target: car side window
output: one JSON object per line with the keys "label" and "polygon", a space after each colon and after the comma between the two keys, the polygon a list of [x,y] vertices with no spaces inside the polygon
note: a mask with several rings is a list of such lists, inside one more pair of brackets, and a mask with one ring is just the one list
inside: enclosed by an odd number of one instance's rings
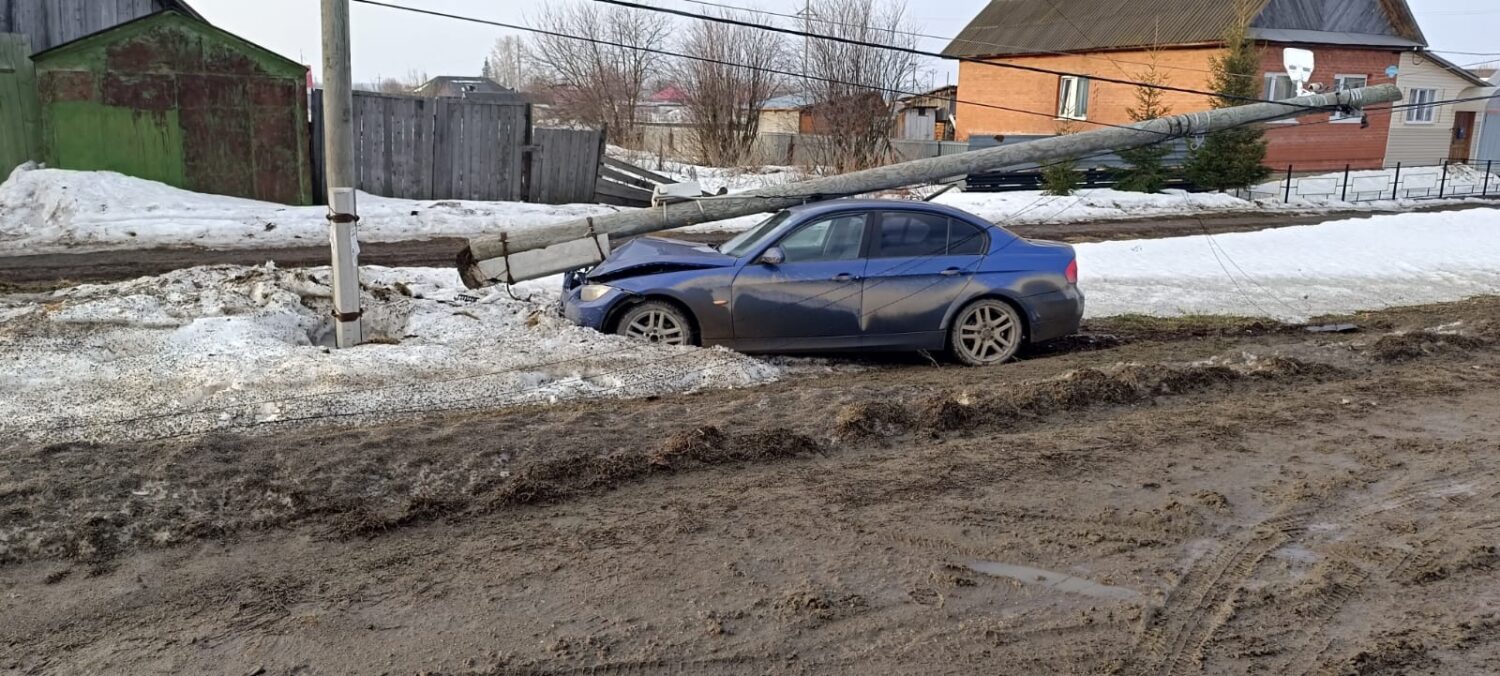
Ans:
{"label": "car side window", "polygon": [[821,220],[803,226],[781,240],[779,244],[784,253],[786,263],[852,260],[860,257],[867,218],[866,214],[846,214]]}
{"label": "car side window", "polygon": [[950,219],[950,227],[948,243],[948,255],[982,255],[986,252],[988,241],[986,234],[982,229],[972,224],[956,219]]}
{"label": "car side window", "polygon": [[882,215],[875,249],[872,256],[879,258],[941,256],[947,252],[949,231],[949,218],[938,214],[909,212],[887,212]]}

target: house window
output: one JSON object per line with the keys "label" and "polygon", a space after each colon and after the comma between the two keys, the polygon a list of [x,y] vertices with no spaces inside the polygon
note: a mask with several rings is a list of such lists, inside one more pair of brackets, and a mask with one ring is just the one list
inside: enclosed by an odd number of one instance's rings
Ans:
{"label": "house window", "polygon": [[[1267,73],[1264,77],[1265,90],[1264,99],[1270,101],[1284,100],[1296,97],[1298,92],[1291,78],[1287,74]],[[1294,125],[1298,123],[1297,117],[1269,122],[1272,124],[1283,124]]]}
{"label": "house window", "polygon": [[[1363,75],[1335,75],[1334,87],[1335,91],[1346,91],[1366,87],[1368,82],[1368,77]],[[1361,117],[1361,113],[1347,114],[1340,111],[1332,114],[1331,120],[1338,121],[1342,120],[1353,121],[1358,121]]]}
{"label": "house window", "polygon": [[1293,82],[1289,76],[1284,74],[1266,74],[1265,79],[1265,101],[1276,101],[1294,98],[1297,93]]}
{"label": "house window", "polygon": [[1058,117],[1064,119],[1086,120],[1087,116],[1089,85],[1089,79],[1073,76],[1062,76],[1060,79],[1059,94]]}
{"label": "house window", "polygon": [[1433,89],[1410,89],[1407,103],[1412,106],[1406,110],[1406,123],[1423,124],[1434,123],[1436,106],[1430,105],[1436,100],[1437,90]]}

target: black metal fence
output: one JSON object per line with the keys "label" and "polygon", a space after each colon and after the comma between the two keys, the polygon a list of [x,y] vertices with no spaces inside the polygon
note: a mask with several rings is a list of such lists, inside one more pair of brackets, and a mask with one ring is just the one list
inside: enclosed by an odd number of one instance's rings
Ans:
{"label": "black metal fence", "polygon": [[[1296,165],[1288,165],[1281,178],[1238,192],[1236,196],[1259,200],[1298,201],[1337,201],[1353,203],[1394,200],[1448,199],[1470,197],[1500,197],[1500,175],[1493,161],[1478,163],[1445,162],[1437,165],[1404,166],[1399,163],[1393,167],[1375,170],[1355,170],[1348,166],[1341,172],[1298,172]],[[1037,171],[977,173],[968,177],[966,190],[972,192],[1036,191],[1043,189],[1043,176]],[[1095,168],[1080,172],[1079,189],[1114,188],[1124,176],[1120,171],[1108,168]],[[1166,188],[1198,192],[1203,191],[1189,181],[1177,170],[1172,170]]]}
{"label": "black metal fence", "polygon": [[1334,200],[1352,203],[1408,199],[1413,200],[1500,196],[1500,175],[1495,174],[1494,161],[1480,163],[1445,162],[1437,165],[1396,166],[1378,170],[1352,170],[1348,165],[1342,172],[1297,176],[1296,165],[1289,165],[1280,182],[1264,184],[1251,189],[1243,195],[1253,199],[1278,199],[1285,202],[1297,200]]}

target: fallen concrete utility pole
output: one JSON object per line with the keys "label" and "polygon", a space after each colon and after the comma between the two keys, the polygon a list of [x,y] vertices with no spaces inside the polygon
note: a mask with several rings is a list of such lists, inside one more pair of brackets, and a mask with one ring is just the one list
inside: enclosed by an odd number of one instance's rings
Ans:
{"label": "fallen concrete utility pole", "polygon": [[1167,117],[1122,127],[1056,137],[1024,143],[902,163],[852,173],[769,187],[727,196],[698,199],[584,219],[520,232],[473,238],[459,256],[458,263],[463,280],[470,288],[523,281],[599,262],[607,254],[609,237],[625,237],[777,210],[805,203],[941,181],[945,178],[992,171],[1023,164],[1038,164],[1212,132],[1242,125],[1350,109],[1401,100],[1400,90],[1392,84]]}

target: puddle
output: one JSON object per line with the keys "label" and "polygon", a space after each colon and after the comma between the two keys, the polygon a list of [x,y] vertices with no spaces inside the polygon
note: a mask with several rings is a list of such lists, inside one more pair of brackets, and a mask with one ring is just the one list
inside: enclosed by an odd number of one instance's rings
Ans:
{"label": "puddle", "polygon": [[1029,585],[1036,585],[1059,591],[1079,594],[1099,598],[1118,600],[1132,600],[1140,597],[1141,593],[1131,589],[1100,584],[1089,580],[1047,570],[1015,565],[982,561],[965,563],[968,569],[992,576],[1010,578]]}

